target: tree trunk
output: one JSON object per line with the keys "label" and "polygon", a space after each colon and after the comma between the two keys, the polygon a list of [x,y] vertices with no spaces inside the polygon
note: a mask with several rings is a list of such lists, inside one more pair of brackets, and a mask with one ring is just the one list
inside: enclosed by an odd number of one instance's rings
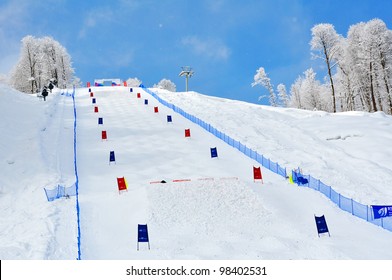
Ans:
{"label": "tree trunk", "polygon": [[370,74],[369,72],[370,76],[370,94],[372,105],[373,111],[377,111],[377,109],[375,97],[373,83],[373,79],[372,66],[372,62],[370,62]]}
{"label": "tree trunk", "polygon": [[327,55],[327,50],[325,44],[324,46],[324,53],[326,60],[330,82],[332,94],[333,112],[336,113],[336,104],[335,93],[334,84],[333,82],[331,68],[328,53]]}
{"label": "tree trunk", "polygon": [[381,65],[383,69],[383,78],[386,90],[387,99],[388,107],[389,105],[388,112],[388,113],[392,115],[392,103],[390,90],[388,82],[388,76],[387,72],[385,59],[383,59],[384,57],[381,52],[380,57],[381,61]]}

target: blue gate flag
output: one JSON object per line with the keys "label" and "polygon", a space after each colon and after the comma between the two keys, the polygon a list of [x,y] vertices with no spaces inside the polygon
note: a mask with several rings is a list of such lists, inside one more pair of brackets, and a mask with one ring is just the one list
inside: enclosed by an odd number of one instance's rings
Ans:
{"label": "blue gate flag", "polygon": [[133,92],[133,88],[130,88],[130,92]]}
{"label": "blue gate flag", "polygon": [[216,146],[215,148],[211,148],[211,158],[218,157],[217,150]]}
{"label": "blue gate flag", "polygon": [[373,208],[373,213],[374,219],[378,219],[390,216],[392,216],[392,206],[390,205],[371,205],[372,210]]}
{"label": "blue gate flag", "polygon": [[115,162],[115,155],[114,151],[110,151],[110,155],[109,164],[111,162]]}
{"label": "blue gate flag", "polygon": [[89,92],[91,92],[91,88],[89,88]]}
{"label": "blue gate flag", "polygon": [[103,125],[103,118],[101,117],[98,118],[98,123],[99,125]]}
{"label": "blue gate flag", "polygon": [[145,105],[148,105],[148,99],[145,99],[144,102]]}
{"label": "blue gate flag", "polygon": [[323,215],[319,217],[317,216],[315,216],[315,220],[317,228],[318,234],[318,236],[323,233],[328,233],[330,236],[329,232],[324,215]]}
{"label": "blue gate flag", "polygon": [[92,98],[92,104],[95,104],[96,103],[96,99],[94,98]]}
{"label": "blue gate flag", "polygon": [[139,242],[148,242],[148,248],[150,249],[148,233],[147,224],[138,224],[138,243],[137,250],[139,250]]}
{"label": "blue gate flag", "polygon": [[172,116],[171,115],[167,115],[167,122],[172,122]]}

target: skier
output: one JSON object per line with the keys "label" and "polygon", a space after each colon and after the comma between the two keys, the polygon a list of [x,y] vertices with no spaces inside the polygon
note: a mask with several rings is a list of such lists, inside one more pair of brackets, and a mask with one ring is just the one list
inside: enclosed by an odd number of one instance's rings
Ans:
{"label": "skier", "polygon": [[52,88],[53,90],[54,86],[51,80],[49,83],[49,88],[51,94],[52,92]]}
{"label": "skier", "polygon": [[42,92],[42,95],[44,99],[45,102],[46,100],[46,98],[48,95],[47,87],[45,85]]}

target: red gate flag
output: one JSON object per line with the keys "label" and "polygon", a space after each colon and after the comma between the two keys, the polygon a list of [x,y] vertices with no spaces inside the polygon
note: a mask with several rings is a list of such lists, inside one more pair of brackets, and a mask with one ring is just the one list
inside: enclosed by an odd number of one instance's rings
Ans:
{"label": "red gate flag", "polygon": [[95,106],[94,108],[94,112],[97,113],[98,113],[98,106]]}
{"label": "red gate flag", "polygon": [[124,177],[120,177],[120,179],[118,176],[117,181],[119,193],[120,192],[124,190],[127,190],[127,185],[126,181]]}
{"label": "red gate flag", "polygon": [[185,129],[185,137],[190,137],[190,129]]}
{"label": "red gate flag", "polygon": [[126,88],[127,86],[127,82],[125,81],[124,80],[123,84]]}
{"label": "red gate flag", "polygon": [[87,82],[87,87],[89,88],[91,86],[90,82]]}
{"label": "red gate flag", "polygon": [[90,92],[90,97],[93,97],[94,96],[93,92]]}
{"label": "red gate flag", "polygon": [[137,98],[141,98],[141,94],[139,93],[137,93]]}
{"label": "red gate flag", "polygon": [[263,184],[263,182],[262,176],[261,169],[260,167],[253,167],[254,183],[257,180],[261,180]]}
{"label": "red gate flag", "polygon": [[107,140],[107,132],[106,131],[102,131],[102,140]]}
{"label": "red gate flag", "polygon": [[158,107],[154,107],[154,113],[158,113]]}

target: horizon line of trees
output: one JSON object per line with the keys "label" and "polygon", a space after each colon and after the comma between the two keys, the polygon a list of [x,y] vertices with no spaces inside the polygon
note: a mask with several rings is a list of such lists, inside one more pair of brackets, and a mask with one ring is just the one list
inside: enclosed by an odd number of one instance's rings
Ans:
{"label": "horizon line of trees", "polygon": [[52,82],[60,88],[66,88],[74,85],[79,87],[80,83],[80,79],[74,76],[75,72],[72,66],[71,58],[66,49],[57,41],[50,37],[36,38],[34,36],[28,35],[21,40],[22,43],[19,60],[11,71],[9,79],[9,84],[16,89],[22,92],[34,94],[41,91],[43,87]]}
{"label": "horizon line of trees", "polygon": [[364,111],[371,112],[382,111],[387,114],[392,114],[392,32],[382,20],[376,18],[367,22],[362,22],[350,26],[346,38],[337,33],[333,25],[324,23],[315,25],[311,30],[312,38],[310,42],[311,54],[314,59],[320,59],[325,65],[326,72],[322,83],[316,77],[316,72],[311,68],[304,71],[291,86],[289,95],[284,84],[279,84],[277,88],[278,96],[276,96],[273,86],[262,66],[256,72],[252,86],[260,85],[268,89],[270,105],[275,106],[291,107],[309,110],[321,110],[329,112],[358,111]]}

